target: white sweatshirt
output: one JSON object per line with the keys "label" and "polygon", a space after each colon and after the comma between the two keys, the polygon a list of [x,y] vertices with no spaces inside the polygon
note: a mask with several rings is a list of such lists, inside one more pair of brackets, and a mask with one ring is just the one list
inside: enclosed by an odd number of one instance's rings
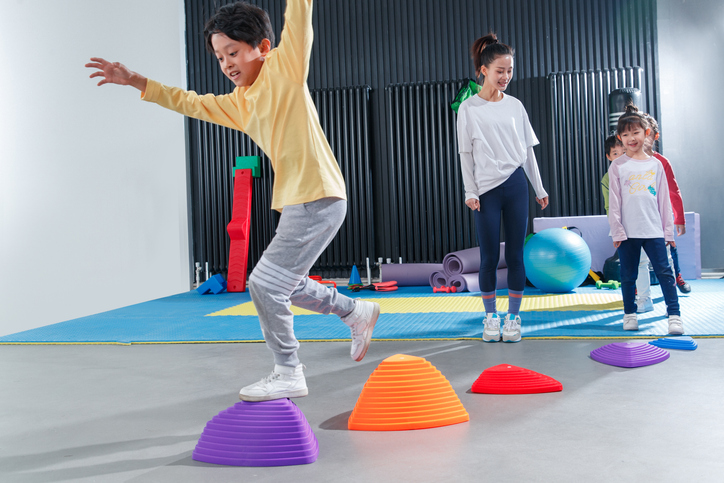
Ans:
{"label": "white sweatshirt", "polygon": [[651,157],[645,160],[637,160],[623,154],[611,163],[609,170],[609,212],[608,217],[613,241],[623,241],[629,238],[663,238],[667,241],[674,241],[674,222],[666,177],[663,165],[657,158]]}
{"label": "white sweatshirt", "polygon": [[460,105],[457,122],[459,152],[461,157],[462,173],[466,199],[475,199],[506,181],[515,170],[522,166],[535,191],[537,197],[541,199],[549,195],[543,187],[533,148],[539,142],[532,128],[526,111],[520,100],[506,94],[499,102],[489,102],[476,95],[469,98]]}

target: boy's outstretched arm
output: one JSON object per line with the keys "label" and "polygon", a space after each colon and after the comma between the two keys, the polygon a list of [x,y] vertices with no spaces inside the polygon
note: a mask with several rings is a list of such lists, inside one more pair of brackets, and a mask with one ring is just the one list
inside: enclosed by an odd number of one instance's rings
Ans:
{"label": "boy's outstretched arm", "polygon": [[92,57],[91,62],[84,65],[88,68],[99,69],[90,75],[90,78],[99,77],[103,77],[97,85],[100,86],[107,84],[130,85],[145,93],[147,85],[147,78],[130,70],[124,65],[118,62],[109,62],[102,58]]}

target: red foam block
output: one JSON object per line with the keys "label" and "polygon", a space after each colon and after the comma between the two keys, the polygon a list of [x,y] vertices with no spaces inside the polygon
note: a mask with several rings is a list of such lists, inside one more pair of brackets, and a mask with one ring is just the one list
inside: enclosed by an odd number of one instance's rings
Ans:
{"label": "red foam block", "polygon": [[232,214],[232,218],[227,227],[227,231],[231,240],[230,245],[227,287],[227,292],[242,292],[246,290],[250,224],[252,195],[252,169],[238,169],[235,176]]}
{"label": "red foam block", "polygon": [[474,393],[497,394],[529,394],[562,391],[562,384],[558,381],[546,375],[541,374],[531,370],[507,364],[502,364],[485,369],[473,384],[471,389]]}

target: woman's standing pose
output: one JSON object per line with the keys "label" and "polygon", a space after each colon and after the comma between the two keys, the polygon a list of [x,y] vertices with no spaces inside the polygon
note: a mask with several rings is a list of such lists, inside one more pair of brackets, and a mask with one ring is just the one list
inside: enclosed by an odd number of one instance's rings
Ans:
{"label": "woman's standing pose", "polygon": [[508,268],[509,309],[504,322],[502,337],[504,342],[517,342],[521,340],[521,320],[519,314],[526,279],[523,261],[523,247],[527,230],[529,197],[526,175],[534,188],[537,202],[544,208],[548,205],[548,195],[543,187],[533,148],[539,142],[532,128],[525,109],[520,101],[504,93],[512,78],[514,61],[514,50],[509,46],[498,42],[496,35],[491,33],[473,42],[471,52],[477,75],[484,78],[481,91],[461,104],[458,115],[458,138],[467,207],[474,210],[476,229],[481,252],[480,283],[486,316],[484,322],[483,341],[492,342],[501,340],[500,323],[496,310],[496,272],[499,259],[500,227],[502,217],[505,233],[505,257]]}

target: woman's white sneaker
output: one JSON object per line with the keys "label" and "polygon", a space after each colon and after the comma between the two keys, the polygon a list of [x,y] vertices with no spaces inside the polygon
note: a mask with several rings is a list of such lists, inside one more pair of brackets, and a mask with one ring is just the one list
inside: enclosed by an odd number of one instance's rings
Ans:
{"label": "woman's white sneaker", "polygon": [[488,313],[483,321],[484,325],[483,334],[482,340],[486,342],[495,342],[500,341],[501,337],[500,330],[500,320],[497,313]]}
{"label": "woman's white sneaker", "polygon": [[511,317],[511,314],[507,314],[504,320],[504,324],[502,334],[502,340],[505,342],[517,342],[521,340],[521,318],[517,315]]}
{"label": "woman's white sneaker", "polygon": [[302,397],[308,395],[308,390],[303,372],[304,366],[300,364],[294,367],[275,365],[274,369],[271,374],[258,382],[247,386],[241,389],[239,398],[244,401],[256,402],[286,398]]}

